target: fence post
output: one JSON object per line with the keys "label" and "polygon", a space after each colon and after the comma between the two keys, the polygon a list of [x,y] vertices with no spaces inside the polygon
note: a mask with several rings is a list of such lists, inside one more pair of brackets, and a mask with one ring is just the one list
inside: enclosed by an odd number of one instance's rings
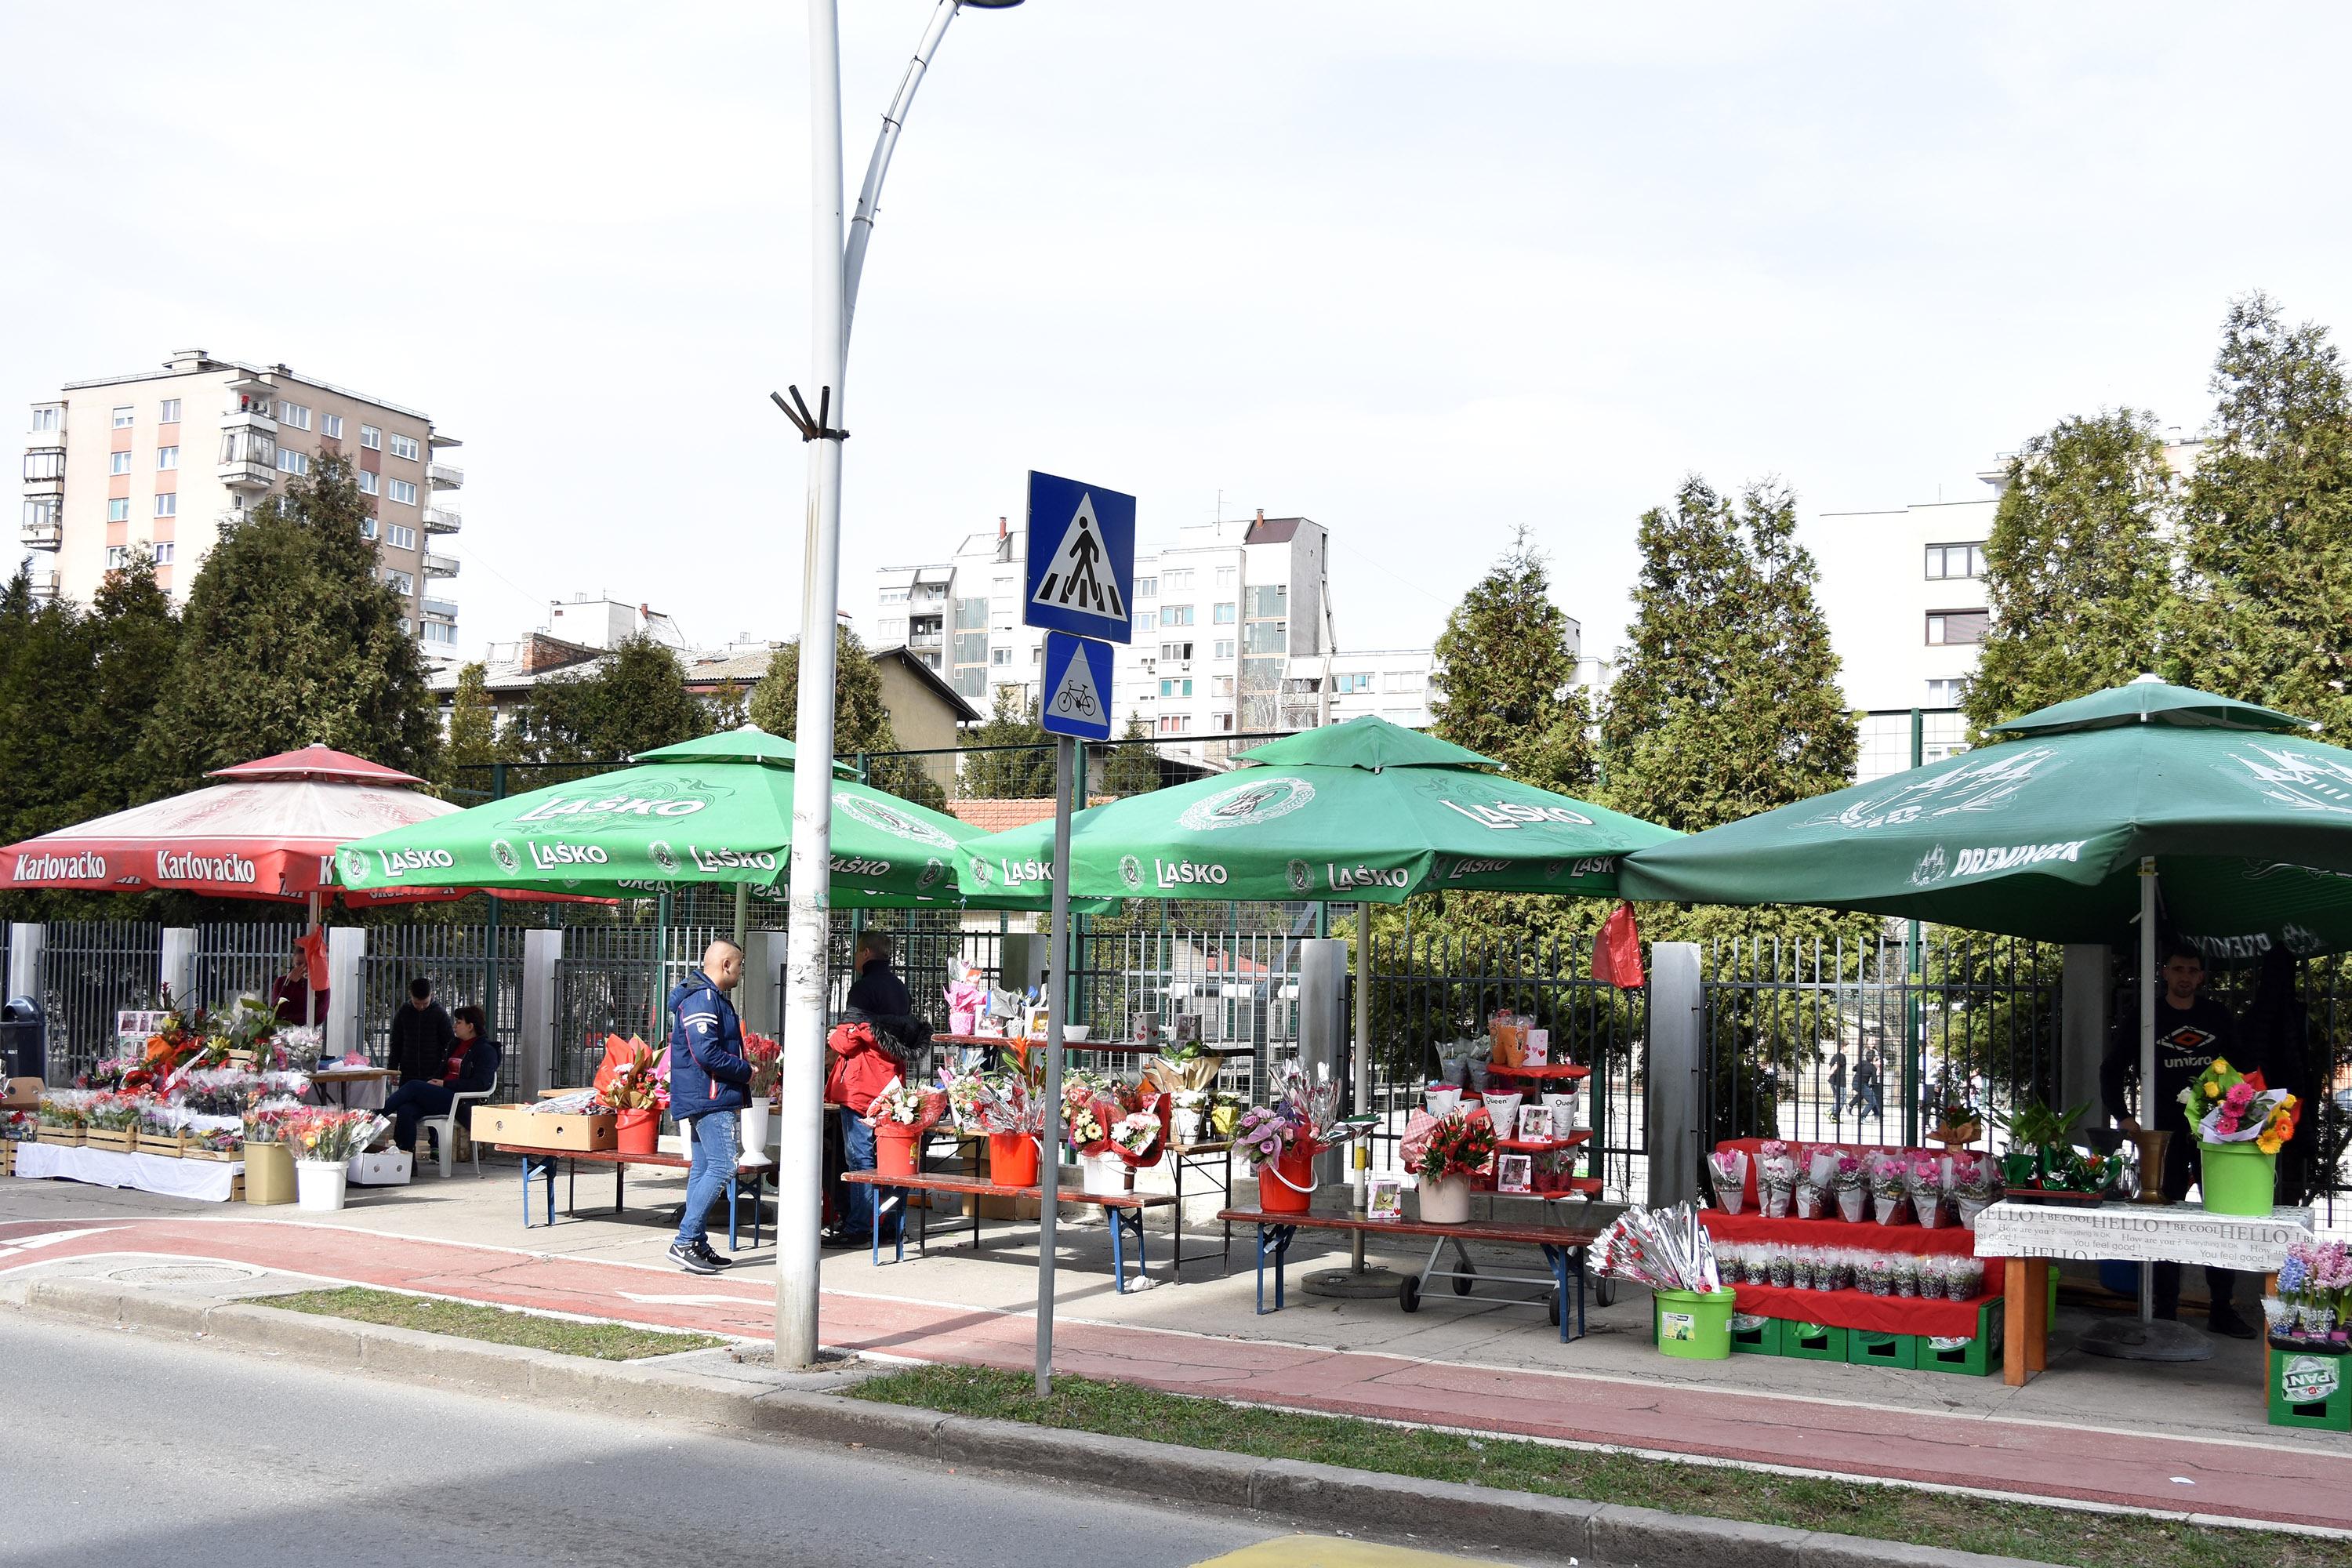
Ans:
{"label": "fence post", "polygon": [[[2099,1068],[2107,1044],[2112,1000],[2112,950],[2102,944],[2069,944],[2064,947],[2060,994],[2061,1023],[2055,1092],[2052,1103],[2060,1106],[2100,1100]],[[2106,1107],[2108,1115],[2121,1114],[2122,1107]]]}
{"label": "fence post", "polygon": [[367,942],[367,928],[352,926],[328,927],[330,988],[332,998],[323,1048],[326,1059],[339,1059],[362,1047],[361,1017],[367,1005],[362,975]]}
{"label": "fence post", "polygon": [[47,928],[44,923],[11,923],[9,938],[7,986],[8,997],[25,996],[39,1001],[42,995],[41,975]]}
{"label": "fence post", "polygon": [[194,928],[166,928],[161,931],[159,981],[175,1001],[184,1004],[192,999],[197,931]]}
{"label": "fence post", "polygon": [[787,931],[758,930],[746,932],[744,978],[737,996],[741,1026],[772,1038],[779,1035],[782,1026],[782,995]]}
{"label": "fence post", "polygon": [[1646,1100],[1647,1194],[1650,1205],[1664,1206],[1698,1197],[1697,1178],[1703,1152],[1701,1121],[1706,1096],[1705,1003],[1698,943],[1660,942],[1653,944],[1649,997]]}
{"label": "fence post", "polygon": [[517,1008],[516,1092],[508,1098],[527,1100],[544,1089],[555,1087],[553,1078],[556,1049],[557,964],[563,955],[565,929],[526,929]]}

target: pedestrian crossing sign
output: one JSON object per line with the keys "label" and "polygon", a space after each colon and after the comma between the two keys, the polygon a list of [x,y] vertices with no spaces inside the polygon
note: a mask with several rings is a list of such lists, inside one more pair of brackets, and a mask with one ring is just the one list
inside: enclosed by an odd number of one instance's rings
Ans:
{"label": "pedestrian crossing sign", "polygon": [[1132,590],[1136,501],[1133,496],[1032,470],[1029,477],[1026,552],[1025,624],[1122,643],[1131,641],[1133,623]]}
{"label": "pedestrian crossing sign", "polygon": [[1109,739],[1114,650],[1108,644],[1048,630],[1044,642],[1044,685],[1039,722],[1047,732],[1097,741]]}

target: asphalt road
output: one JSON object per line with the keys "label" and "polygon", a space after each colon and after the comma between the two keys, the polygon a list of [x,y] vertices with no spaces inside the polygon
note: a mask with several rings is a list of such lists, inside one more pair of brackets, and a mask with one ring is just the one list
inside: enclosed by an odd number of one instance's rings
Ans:
{"label": "asphalt road", "polygon": [[1241,1550],[1252,1568],[1458,1563],[1377,1546],[1292,1537],[1266,1523],[1209,1510],[1152,1507],[1064,1489],[958,1475],[844,1450],[795,1448],[394,1384],[124,1332],[0,1315],[0,1563],[224,1563],[240,1567],[561,1564],[587,1568],[720,1568],[824,1564],[1179,1568]]}

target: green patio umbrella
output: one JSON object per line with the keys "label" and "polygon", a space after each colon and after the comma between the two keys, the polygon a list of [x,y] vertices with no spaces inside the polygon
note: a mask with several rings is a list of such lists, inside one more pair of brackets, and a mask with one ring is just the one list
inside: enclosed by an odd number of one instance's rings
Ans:
{"label": "green patio umbrella", "polygon": [[[1676,837],[1668,829],[1477,768],[1498,765],[1475,752],[1371,715],[1284,738],[1240,753],[1235,772],[1092,807],[1072,817],[1072,895],[1392,903],[1438,889],[1608,896],[1618,892],[1618,858],[1628,851]],[[955,868],[967,896],[1048,883],[1053,824],[1043,822],[970,844]]]}
{"label": "green patio umbrella", "polygon": [[[344,845],[336,858],[337,879],[347,888],[378,889],[416,880],[484,888],[528,888],[614,898],[645,897],[698,883],[782,889],[789,878],[793,749],[791,742],[750,726],[637,755],[635,766],[521,794]],[[1030,909],[1045,907],[1044,888],[994,888],[969,897],[960,894],[952,865],[979,833],[949,816],[837,775],[833,789],[833,902],[838,907],[900,907],[932,903]]]}
{"label": "green patio umbrella", "polygon": [[1626,859],[1619,881],[1629,899],[1731,904],[1803,904],[1870,911],[2056,942],[2127,942],[2140,921],[2143,858],[2153,858],[2168,925],[2219,959],[2253,958],[2275,945],[2303,956],[2352,948],[2352,752],[2310,739],[2310,725],[2287,714],[2146,679],[1999,725],[2000,743],[1637,851]]}

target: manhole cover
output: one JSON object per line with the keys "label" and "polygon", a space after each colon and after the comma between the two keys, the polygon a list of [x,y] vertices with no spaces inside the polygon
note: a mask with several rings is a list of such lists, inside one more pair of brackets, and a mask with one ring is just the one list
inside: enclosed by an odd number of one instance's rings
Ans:
{"label": "manhole cover", "polygon": [[261,1277],[263,1270],[236,1265],[215,1264],[153,1265],[128,1268],[112,1272],[106,1278],[121,1282],[141,1285],[194,1286],[243,1283]]}

